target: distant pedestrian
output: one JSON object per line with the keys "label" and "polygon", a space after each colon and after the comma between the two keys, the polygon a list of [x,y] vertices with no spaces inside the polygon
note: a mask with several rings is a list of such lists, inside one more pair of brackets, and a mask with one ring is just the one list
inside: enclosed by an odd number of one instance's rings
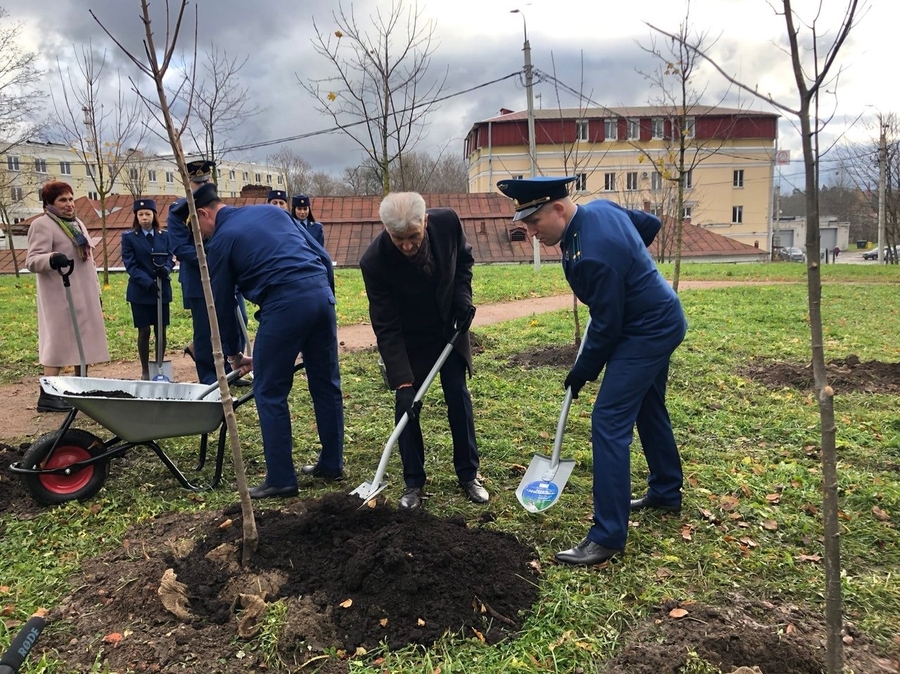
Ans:
{"label": "distant pedestrian", "polygon": [[833,257],[835,261],[836,261],[840,253],[840,248],[836,245],[833,250]]}

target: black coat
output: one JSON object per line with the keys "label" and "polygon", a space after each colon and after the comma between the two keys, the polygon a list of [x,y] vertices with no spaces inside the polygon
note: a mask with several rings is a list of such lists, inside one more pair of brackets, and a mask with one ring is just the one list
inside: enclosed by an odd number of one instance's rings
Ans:
{"label": "black coat", "polygon": [[[474,259],[458,216],[451,208],[428,209],[427,232],[431,254],[435,263],[434,280],[437,286],[433,296],[421,297],[422,274],[393,243],[386,229],[373,240],[359,261],[368,297],[370,317],[380,353],[386,368],[389,385],[393,389],[402,384],[415,381],[407,350],[409,346],[425,339],[447,343],[453,335],[455,314],[472,305],[471,279]],[[431,335],[421,334],[421,316],[434,310],[435,302],[442,326]],[[471,375],[472,361],[469,336],[466,332],[456,342],[455,349],[465,360]]]}

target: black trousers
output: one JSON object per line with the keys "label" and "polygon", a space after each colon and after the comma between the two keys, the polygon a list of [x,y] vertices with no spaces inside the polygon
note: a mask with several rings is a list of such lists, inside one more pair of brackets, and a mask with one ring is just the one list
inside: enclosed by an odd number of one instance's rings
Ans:
{"label": "black trousers", "polygon": [[[456,474],[461,483],[475,479],[479,466],[479,456],[476,442],[471,397],[466,384],[467,368],[465,361],[457,352],[452,351],[439,374],[447,410],[447,415],[453,443],[453,461]],[[398,443],[406,487],[423,487],[426,480],[424,443],[419,419],[410,420],[399,439]],[[435,344],[408,351],[408,355],[415,379],[414,386],[417,391],[436,362],[446,344]],[[395,406],[395,422],[399,422],[404,411]],[[429,408],[426,395],[420,415],[428,413]]]}

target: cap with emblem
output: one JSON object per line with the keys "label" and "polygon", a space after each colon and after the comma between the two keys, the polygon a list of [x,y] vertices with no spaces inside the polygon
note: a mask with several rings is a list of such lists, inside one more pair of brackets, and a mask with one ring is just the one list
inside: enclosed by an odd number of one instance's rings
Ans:
{"label": "cap with emblem", "polygon": [[135,200],[133,206],[133,212],[137,213],[136,212],[140,210],[150,210],[156,213],[157,211],[157,207],[155,201],[151,199],[141,199],[139,200]]}
{"label": "cap with emblem", "polygon": [[291,202],[292,208],[305,207],[310,208],[310,199],[307,195],[303,194],[297,194],[292,197]]}
{"label": "cap with emblem", "polygon": [[209,181],[211,177],[212,171],[215,167],[215,162],[206,160],[199,160],[188,162],[186,166],[190,180],[195,183],[201,183]]}
{"label": "cap with emblem", "polygon": [[513,221],[519,221],[529,216],[547,203],[569,196],[568,184],[576,180],[574,176],[566,177],[539,177],[528,179],[511,179],[498,182],[497,186],[501,193],[515,201],[515,213]]}
{"label": "cap with emblem", "polygon": [[270,202],[274,200],[281,200],[287,202],[287,195],[285,191],[276,189],[274,190],[270,190],[265,201]]}

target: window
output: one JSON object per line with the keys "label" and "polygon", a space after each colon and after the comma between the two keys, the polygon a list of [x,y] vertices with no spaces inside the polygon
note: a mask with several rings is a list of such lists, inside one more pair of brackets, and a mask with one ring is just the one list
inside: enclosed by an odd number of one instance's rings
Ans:
{"label": "window", "polygon": [[72,166],[70,162],[60,161],[59,165],[60,169],[60,175],[72,175]]}
{"label": "window", "polygon": [[157,175],[156,170],[150,169],[147,170],[148,178],[149,182],[157,182]]}
{"label": "window", "polygon": [[733,188],[744,188],[744,170],[733,170]]}
{"label": "window", "polygon": [[22,222],[26,219],[25,218],[19,217],[14,217],[13,220],[13,224],[17,224]]}
{"label": "window", "polygon": [[608,118],[604,120],[604,134],[606,139],[611,140],[617,140],[617,119],[613,118]]}
{"label": "window", "polygon": [[283,185],[283,177],[282,175],[278,175],[277,178],[277,184],[279,185]]}
{"label": "window", "polygon": [[638,182],[638,172],[626,172],[626,191],[635,191],[639,189]]}
{"label": "window", "polygon": [[691,189],[693,186],[693,171],[686,171],[683,175],[683,184],[685,189]]}
{"label": "window", "polygon": [[660,139],[664,137],[664,118],[653,118],[651,121],[651,132],[652,138],[656,139]]}
{"label": "window", "polygon": [[165,177],[166,183],[174,183],[174,172],[170,171],[166,171]]}
{"label": "window", "polygon": [[93,167],[91,164],[86,164],[86,170],[87,176],[92,178],[94,176]]}
{"label": "window", "polygon": [[587,192],[587,174],[581,173],[582,174],[577,174],[575,184],[576,191],[581,192]]}
{"label": "window", "polygon": [[136,168],[130,168],[129,171],[129,176],[130,180],[135,181],[139,180],[139,170]]}
{"label": "window", "polygon": [[22,187],[11,187],[10,192],[12,202],[13,201],[21,201],[24,195]]}
{"label": "window", "polygon": [[233,181],[236,179],[236,171],[232,169],[232,170],[229,171],[229,178],[232,182]]}
{"label": "window", "polygon": [[517,175],[513,175],[512,178],[514,180],[521,180],[525,177],[524,176],[523,174],[519,174]]}
{"label": "window", "polygon": [[35,171],[36,173],[47,174],[47,164],[46,160],[37,158],[34,161]]}
{"label": "window", "polygon": [[740,205],[732,207],[732,224],[741,224],[743,221],[743,206]]}
{"label": "window", "polygon": [[7,157],[8,171],[20,171],[19,157],[17,156],[8,155]]}
{"label": "window", "polygon": [[651,175],[651,190],[658,191],[662,189],[663,183],[662,175],[655,171]]}
{"label": "window", "polygon": [[658,206],[654,206],[650,208],[650,213],[655,216],[660,217],[661,217],[661,208]]}
{"label": "window", "polygon": [[271,174],[267,174],[266,177],[266,183],[270,185],[272,184],[272,178]]}
{"label": "window", "polygon": [[588,120],[577,120],[576,123],[576,141],[588,141],[589,137],[589,124]]}
{"label": "window", "polygon": [[613,172],[609,173],[604,173],[604,191],[615,191],[615,177],[617,175]]}
{"label": "window", "polygon": [[243,171],[245,172],[242,172],[242,179],[244,183],[248,182],[249,178],[249,175],[247,171]]}
{"label": "window", "polygon": [[262,182],[261,179],[261,174],[259,173],[255,173],[255,181],[258,185],[259,184]]}
{"label": "window", "polygon": [[690,219],[692,216],[692,207],[686,205],[683,209],[683,219]]}
{"label": "window", "polygon": [[684,133],[685,137],[691,138],[695,136],[695,117],[686,117],[685,120],[685,126]]}
{"label": "window", "polygon": [[627,124],[627,139],[638,140],[640,139],[640,119],[628,119]]}
{"label": "window", "polygon": [[88,198],[94,200],[99,200],[99,195],[98,193],[93,191],[89,191],[87,194]]}

